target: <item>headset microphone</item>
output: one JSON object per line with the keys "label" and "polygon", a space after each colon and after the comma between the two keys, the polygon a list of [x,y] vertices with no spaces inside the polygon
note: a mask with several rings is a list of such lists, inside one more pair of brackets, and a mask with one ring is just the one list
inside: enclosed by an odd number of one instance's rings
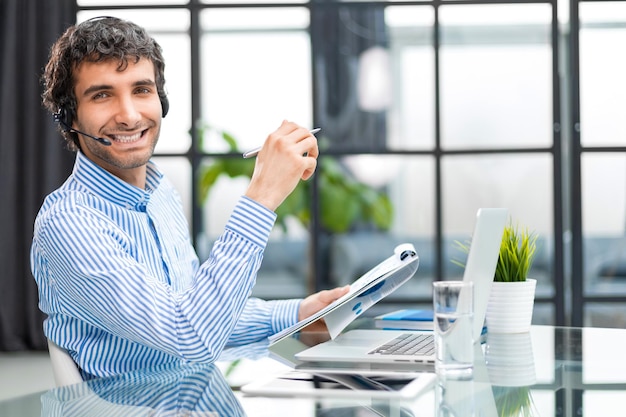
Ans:
{"label": "headset microphone", "polygon": [[72,132],[80,134],[90,138],[106,146],[110,146],[112,142],[105,138],[94,136],[71,127],[71,122],[68,115],[67,110],[62,106],[58,111],[58,112],[53,114],[54,121],[58,123],[65,132]]}
{"label": "headset microphone", "polygon": [[99,137],[94,136],[78,130],[73,128],[69,128],[68,131],[77,133],[88,137],[106,146],[110,146],[112,142],[105,138]]}

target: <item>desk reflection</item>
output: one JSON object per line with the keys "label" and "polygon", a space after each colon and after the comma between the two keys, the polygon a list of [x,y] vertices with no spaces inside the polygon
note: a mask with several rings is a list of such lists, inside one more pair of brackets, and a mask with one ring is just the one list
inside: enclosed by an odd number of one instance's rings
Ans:
{"label": "desk reflection", "polygon": [[[331,368],[336,371],[372,372],[381,369],[376,365],[329,363],[303,363],[295,360],[294,353],[308,346],[309,339],[293,339],[268,347],[267,341],[225,350],[218,364],[174,364],[87,382],[79,385],[55,389],[34,397],[19,398],[0,404],[0,415],[25,417],[56,416],[234,416],[263,417],[284,415],[326,417],[413,416],[417,417],[468,416],[494,417],[516,415],[521,411],[532,417],[560,416],[569,417],[586,416],[623,417],[623,401],[626,397],[626,361],[621,360],[626,341],[626,329],[566,328],[534,325],[529,334],[508,335],[488,334],[485,343],[477,347],[473,380],[443,383],[409,402],[357,400],[341,401],[325,398],[283,398],[249,397],[236,390],[233,374],[252,378],[262,375],[255,366],[262,364],[262,372],[280,371],[282,367],[315,373]],[[396,368],[384,365],[386,371],[433,371],[420,365],[406,365]],[[231,376],[225,378],[220,366],[244,358]],[[34,400],[37,413],[11,413],[6,410],[33,406]]]}
{"label": "desk reflection", "polygon": [[145,371],[133,372],[113,377],[93,380],[82,384],[54,389],[42,395],[42,417],[149,416],[223,416],[234,417],[247,415],[218,368],[212,364],[192,364],[184,366],[172,364]]}

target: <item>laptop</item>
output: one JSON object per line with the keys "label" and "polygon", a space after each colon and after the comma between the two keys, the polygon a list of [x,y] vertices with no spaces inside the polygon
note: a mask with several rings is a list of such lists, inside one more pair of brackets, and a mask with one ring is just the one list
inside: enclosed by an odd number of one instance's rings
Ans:
{"label": "laptop", "polygon": [[[333,339],[303,350],[294,355],[297,360],[307,362],[349,362],[372,363],[434,363],[435,357],[433,331],[388,330],[376,329],[355,329],[342,334]],[[508,215],[508,210],[504,208],[480,208],[477,213],[469,251],[462,280],[474,282],[474,324],[473,333],[475,342],[479,343],[483,329],[489,295],[496,267],[504,229]],[[400,353],[392,353],[391,345],[398,341],[405,349],[409,341],[417,346],[418,350]]]}

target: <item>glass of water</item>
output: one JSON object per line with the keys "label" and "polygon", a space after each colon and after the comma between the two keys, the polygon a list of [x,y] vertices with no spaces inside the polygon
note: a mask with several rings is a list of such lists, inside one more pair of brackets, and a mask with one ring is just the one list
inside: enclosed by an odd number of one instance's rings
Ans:
{"label": "glass of water", "polygon": [[458,379],[471,379],[473,374],[474,351],[473,328],[473,283],[461,281],[435,281],[433,287],[434,329],[436,358],[435,363],[436,373],[441,376]]}

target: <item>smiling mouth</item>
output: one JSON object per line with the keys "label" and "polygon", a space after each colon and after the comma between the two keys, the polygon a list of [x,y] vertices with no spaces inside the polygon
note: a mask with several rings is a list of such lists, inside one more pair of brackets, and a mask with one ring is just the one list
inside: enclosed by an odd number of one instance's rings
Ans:
{"label": "smiling mouth", "polygon": [[109,135],[114,141],[122,143],[130,143],[140,140],[143,135],[146,131],[147,130],[145,130],[132,134],[117,134]]}

